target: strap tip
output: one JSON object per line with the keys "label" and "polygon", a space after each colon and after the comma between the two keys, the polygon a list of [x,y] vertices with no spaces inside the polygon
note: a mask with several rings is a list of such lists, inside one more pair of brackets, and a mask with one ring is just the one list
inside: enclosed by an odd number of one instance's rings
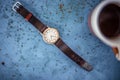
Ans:
{"label": "strap tip", "polygon": [[93,69],[93,67],[86,62],[81,66],[86,70],[88,71],[92,71]]}

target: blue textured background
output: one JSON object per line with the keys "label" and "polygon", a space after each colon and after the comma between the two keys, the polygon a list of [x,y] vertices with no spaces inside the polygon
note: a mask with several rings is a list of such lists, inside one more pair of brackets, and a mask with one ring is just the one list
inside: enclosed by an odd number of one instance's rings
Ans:
{"label": "blue textured background", "polygon": [[98,39],[93,35],[91,33],[89,30],[87,20],[88,20],[88,16],[89,14],[100,1],[101,0],[20,0],[21,3],[36,16],[44,23],[47,25],[54,27],[58,29],[60,33],[60,35],[64,42],[70,46],[77,54],[81,56],[87,61],[91,64],[92,64],[94,68],[93,71],[89,72],[86,71],[81,68],[67,57],[58,49],[53,45],[49,45],[45,43],[44,42],[38,30],[34,28],[31,24],[24,20],[20,15],[11,10],[12,5],[17,1],[15,0],[0,0],[0,80],[120,80],[120,62],[116,60],[116,59],[110,47],[109,47],[104,44]]}

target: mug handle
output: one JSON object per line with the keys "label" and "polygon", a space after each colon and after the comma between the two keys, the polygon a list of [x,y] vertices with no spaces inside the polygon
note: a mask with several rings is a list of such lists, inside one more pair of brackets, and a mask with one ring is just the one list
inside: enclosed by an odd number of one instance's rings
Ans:
{"label": "mug handle", "polygon": [[115,55],[118,60],[120,61],[120,47],[114,47],[112,48]]}

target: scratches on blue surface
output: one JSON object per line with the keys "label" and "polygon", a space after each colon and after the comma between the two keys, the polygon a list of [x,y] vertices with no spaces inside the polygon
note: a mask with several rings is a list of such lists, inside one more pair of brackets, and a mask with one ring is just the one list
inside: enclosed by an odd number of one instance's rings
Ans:
{"label": "scratches on blue surface", "polygon": [[11,6],[18,0],[0,0],[0,80],[81,80],[90,80],[88,79],[95,80],[119,80],[120,78],[119,76],[120,72],[120,63],[116,60],[112,51],[109,47],[105,45],[92,34],[89,30],[87,22],[89,13],[100,1],[101,0],[30,0],[20,0],[20,2],[44,23],[52,27],[57,28],[60,33],[61,38],[77,53],[93,65],[94,69],[93,71],[88,73],[82,69],[76,64],[67,57],[58,49],[55,46],[51,45],[47,45],[42,39],[42,37],[37,29],[34,28],[31,24],[26,21],[18,14],[12,11]]}

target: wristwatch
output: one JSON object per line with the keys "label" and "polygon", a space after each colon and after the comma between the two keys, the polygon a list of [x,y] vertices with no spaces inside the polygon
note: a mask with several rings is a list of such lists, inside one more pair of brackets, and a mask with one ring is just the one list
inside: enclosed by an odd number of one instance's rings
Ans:
{"label": "wristwatch", "polygon": [[50,26],[47,26],[44,24],[39,20],[29,11],[25,8],[23,6],[20,2],[16,2],[13,6],[12,9],[16,12],[20,14],[22,16],[29,22],[38,29],[41,33],[43,37],[43,39],[46,43],[55,45],[57,47],[67,56],[72,60],[82,67],[83,68],[88,71],[90,71],[94,68],[92,66],[77,54],[69,47],[67,46],[59,36],[59,31],[58,33],[57,29],[49,27]]}

